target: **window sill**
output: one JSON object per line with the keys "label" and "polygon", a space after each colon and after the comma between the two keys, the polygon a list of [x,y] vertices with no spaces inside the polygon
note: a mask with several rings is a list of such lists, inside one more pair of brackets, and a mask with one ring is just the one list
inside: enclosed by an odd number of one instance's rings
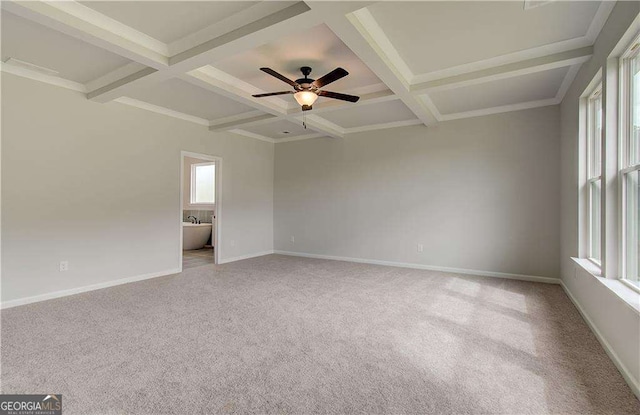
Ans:
{"label": "window sill", "polygon": [[572,260],[585,271],[606,287],[633,309],[640,314],[640,293],[630,287],[619,279],[609,278],[605,278],[602,274],[601,269],[590,260],[582,258],[576,258],[572,257]]}
{"label": "window sill", "polygon": [[189,203],[182,209],[187,210],[211,210],[211,211],[215,210],[215,204],[193,204]]}
{"label": "window sill", "polygon": [[572,257],[572,260],[580,266],[586,271],[592,275],[599,278],[603,278],[601,268],[596,264],[592,261],[586,258],[578,258]]}

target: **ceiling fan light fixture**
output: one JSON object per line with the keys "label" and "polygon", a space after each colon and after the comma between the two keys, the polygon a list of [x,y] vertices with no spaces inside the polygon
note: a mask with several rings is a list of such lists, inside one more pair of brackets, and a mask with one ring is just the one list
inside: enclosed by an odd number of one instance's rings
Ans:
{"label": "ceiling fan light fixture", "polygon": [[307,90],[302,90],[304,91],[299,91],[294,94],[294,97],[298,104],[302,106],[312,106],[315,101],[317,100],[318,96],[317,94],[311,91]]}

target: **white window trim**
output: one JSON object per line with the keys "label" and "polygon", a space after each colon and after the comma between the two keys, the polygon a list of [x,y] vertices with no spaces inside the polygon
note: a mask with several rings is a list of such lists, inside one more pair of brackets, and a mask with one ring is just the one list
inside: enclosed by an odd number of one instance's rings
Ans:
{"label": "white window trim", "polygon": [[195,171],[198,166],[208,166],[212,165],[215,166],[215,162],[205,162],[201,163],[195,163],[191,164],[190,183],[189,200],[189,204],[191,207],[208,208],[213,208],[215,205],[215,190],[214,193],[214,203],[209,203],[195,202],[195,193],[194,191],[196,183],[195,182],[196,178]]}
{"label": "white window trim", "polygon": [[640,161],[632,165],[630,159],[632,152],[630,145],[631,141],[630,137],[632,133],[630,126],[630,120],[632,108],[632,97],[629,91],[629,87],[631,72],[631,60],[640,54],[640,35],[639,33],[629,45],[620,57],[619,64],[619,86],[618,90],[619,98],[619,131],[618,180],[620,192],[620,206],[619,210],[620,220],[619,245],[620,246],[619,257],[620,271],[619,280],[638,293],[640,293],[640,287],[627,279],[626,274],[627,263],[626,259],[627,245],[627,229],[626,222],[627,218],[626,211],[627,201],[626,199],[627,195],[626,176],[635,171],[640,171]]}
{"label": "white window trim", "polygon": [[599,170],[600,174],[596,176],[592,174],[593,167],[592,162],[593,156],[592,141],[592,136],[595,126],[594,122],[595,120],[592,103],[595,99],[600,98],[601,112],[604,112],[602,92],[603,88],[602,80],[598,79],[595,87],[591,87],[586,99],[586,115],[585,119],[586,129],[586,158],[585,163],[586,167],[587,205],[586,203],[587,215],[587,222],[586,227],[587,231],[586,252],[587,259],[599,268],[603,267],[601,259],[594,258],[592,254],[592,250],[593,230],[591,224],[593,223],[592,192],[593,183],[600,182],[600,187],[601,191],[600,198],[600,246],[600,255],[602,258],[603,252],[603,234],[602,226],[604,219],[602,205],[605,198],[604,192],[604,188],[602,180],[603,176],[603,153],[602,149],[604,142],[604,125],[601,126],[600,155],[600,166]]}

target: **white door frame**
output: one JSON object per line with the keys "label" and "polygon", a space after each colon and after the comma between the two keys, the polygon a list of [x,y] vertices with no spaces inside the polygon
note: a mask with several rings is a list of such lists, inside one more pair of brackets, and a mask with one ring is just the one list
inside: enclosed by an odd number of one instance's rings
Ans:
{"label": "white door frame", "polygon": [[183,250],[183,228],[182,224],[183,220],[184,180],[184,161],[185,157],[197,158],[203,160],[215,162],[215,197],[214,214],[215,218],[212,222],[213,228],[212,237],[212,241],[214,248],[214,260],[215,264],[219,263],[221,256],[221,235],[222,201],[221,195],[222,193],[221,185],[222,181],[222,157],[186,151],[181,151],[180,162],[180,201],[179,205],[180,235],[179,253],[180,263],[180,268],[182,271]]}

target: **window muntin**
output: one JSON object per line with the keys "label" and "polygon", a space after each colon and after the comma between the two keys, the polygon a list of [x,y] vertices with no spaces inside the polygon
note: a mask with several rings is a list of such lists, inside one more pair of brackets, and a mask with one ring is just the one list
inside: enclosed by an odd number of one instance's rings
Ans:
{"label": "window muntin", "polygon": [[203,204],[210,205],[215,203],[215,163],[199,163],[191,165],[191,181],[190,204]]}

